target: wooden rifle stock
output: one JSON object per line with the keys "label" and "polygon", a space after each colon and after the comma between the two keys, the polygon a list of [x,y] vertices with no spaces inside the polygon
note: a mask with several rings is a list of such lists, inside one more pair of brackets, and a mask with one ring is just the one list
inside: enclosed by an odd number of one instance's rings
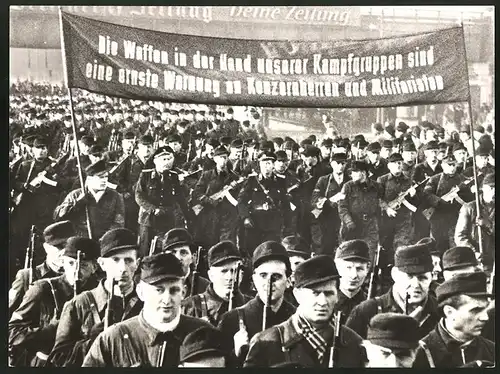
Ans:
{"label": "wooden rifle stock", "polygon": [[342,313],[343,312],[339,311],[335,313],[334,322],[334,327],[335,329],[334,334],[334,338],[332,346],[330,347],[328,368],[333,368],[335,364],[336,360],[336,353],[340,338],[340,330]]}
{"label": "wooden rifle stock", "polygon": [[112,304],[112,300],[114,296],[114,290],[115,286],[118,282],[113,278],[111,281],[111,287],[109,293],[108,301],[107,306],[105,311],[104,322],[104,327],[105,329],[112,325],[113,323],[113,315]]}
{"label": "wooden rifle stock", "polygon": [[375,293],[377,286],[377,279],[380,268],[379,266],[380,258],[380,253],[382,249],[383,248],[379,245],[378,244],[375,261],[370,278],[368,292],[367,299],[370,299],[375,297]]}
{"label": "wooden rifle stock", "polygon": [[81,251],[79,250],[78,249],[77,254],[75,270],[74,284],[73,287],[74,293],[74,297],[75,297],[79,294],[80,290],[80,267],[81,255]]}
{"label": "wooden rifle stock", "polygon": [[238,292],[239,287],[240,273],[242,266],[241,264],[238,264],[237,268],[236,268],[234,276],[231,285],[231,289],[229,298],[229,302],[228,311],[233,309],[236,299]]}

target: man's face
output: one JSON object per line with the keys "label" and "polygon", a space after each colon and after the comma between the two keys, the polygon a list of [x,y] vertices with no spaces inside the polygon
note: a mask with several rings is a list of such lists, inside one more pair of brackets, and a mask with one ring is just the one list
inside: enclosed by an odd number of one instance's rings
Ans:
{"label": "man's face", "polygon": [[231,147],[230,152],[230,158],[234,160],[241,158],[242,154],[242,148],[239,148]]}
{"label": "man's face", "polygon": [[322,157],[324,158],[328,158],[330,156],[331,148],[325,146],[321,146],[320,148]]}
{"label": "man's face", "polygon": [[404,133],[405,132],[396,129],[395,132],[395,136],[396,138],[400,138]]}
{"label": "man's face", "polygon": [[476,165],[478,169],[482,169],[482,168],[486,167],[486,166],[488,162],[488,156],[486,155],[477,155],[476,158]]}
{"label": "man's face", "polygon": [[454,156],[458,163],[464,163],[466,159],[467,155],[467,154],[466,150],[461,149],[454,152],[453,153]]}
{"label": "man's face", "polygon": [[162,155],[154,158],[153,162],[154,162],[156,170],[160,173],[162,173],[167,170],[170,170],[173,166],[175,158],[173,154],[169,153]]}
{"label": "man's face", "polygon": [[179,134],[183,134],[186,130],[186,127],[179,125],[176,126],[177,131]]}
{"label": "man's face", "polygon": [[411,165],[414,164],[416,159],[417,153],[416,151],[403,151],[402,153],[403,161],[407,164]]}
{"label": "man's face", "polygon": [[285,172],[287,169],[288,165],[288,161],[286,160],[276,160],[274,164],[274,168],[276,172],[281,174]]}
{"label": "man's face", "polygon": [[451,327],[455,330],[461,332],[466,337],[471,339],[480,335],[485,325],[489,318],[488,316],[488,312],[490,308],[490,303],[487,298],[473,297],[462,295],[463,304],[456,309],[449,305],[444,307],[443,311],[445,315],[445,322],[447,326]]}
{"label": "man's face", "polygon": [[390,148],[382,147],[380,153],[380,158],[387,159],[392,153],[392,148]]}
{"label": "man's face", "polygon": [[225,166],[227,161],[228,156],[225,154],[221,154],[223,155],[214,156],[213,159],[215,163],[218,170],[220,170],[224,169]]}
{"label": "man's face", "polygon": [[430,284],[432,280],[432,273],[428,272],[419,274],[409,274],[402,271],[395,267],[392,267],[392,277],[394,281],[393,287],[402,300],[406,300],[407,293],[409,296],[408,302],[411,304],[420,304],[426,300],[428,293]]}
{"label": "man's face", "polygon": [[358,182],[364,182],[366,179],[366,173],[365,171],[353,170],[351,173],[351,177],[354,182],[360,181]]}
{"label": "man's face", "polygon": [[286,266],[283,262],[275,260],[270,261],[267,261],[261,264],[254,270],[254,274],[252,275],[252,279],[260,299],[265,302],[267,298],[267,290],[269,278],[272,274],[273,277],[271,299],[272,305],[282,298],[286,289],[288,281],[288,277],[286,275]]}
{"label": "man's face", "polygon": [[430,129],[425,132],[425,137],[426,141],[437,140],[437,135],[435,131],[435,130]]}
{"label": "man's face", "polygon": [[416,350],[408,349],[397,349],[384,347],[368,342],[364,344],[367,356],[369,362],[368,366],[371,368],[411,368],[416,356]]}
{"label": "man's face", "polygon": [[89,154],[88,156],[90,160],[91,164],[93,164],[97,162],[102,159],[102,154],[98,153],[96,154]]}
{"label": "man's face", "polygon": [[402,173],[403,169],[403,161],[396,161],[394,162],[389,162],[387,165],[389,170],[393,175],[398,176]]}
{"label": "man's face", "polygon": [[134,142],[133,139],[123,139],[122,142],[122,149],[125,154],[129,154],[131,151],[133,147]]}
{"label": "man's face", "polygon": [[[65,275],[69,283],[73,285],[75,280],[77,260],[71,257],[67,256],[62,256],[62,263]],[[81,260],[79,270],[78,279],[83,283],[94,273],[96,269],[96,265],[94,261],[89,261]]]}
{"label": "man's face", "polygon": [[462,143],[466,143],[465,142],[470,139],[470,135],[466,132],[460,132],[459,135],[459,137]]}
{"label": "man's face", "polygon": [[189,245],[185,244],[186,245],[181,245],[170,249],[166,251],[166,253],[170,253],[177,257],[181,263],[183,268],[184,274],[187,275],[189,271],[189,268],[193,261],[193,256],[190,248]]}
{"label": "man's face", "polygon": [[368,273],[368,262],[356,260],[350,260],[336,259],[335,263],[340,276],[340,288],[348,291],[353,292],[357,290],[361,287],[365,280]]}
{"label": "man's face", "polygon": [[456,173],[457,169],[457,164],[454,162],[450,163],[446,162],[443,162],[441,165],[444,174],[452,175]]}
{"label": "man's face", "polygon": [[137,294],[144,304],[143,309],[147,314],[149,316],[155,318],[157,322],[166,323],[173,321],[180,314],[180,307],[183,296],[183,283],[182,279],[171,280],[167,279],[153,285],[141,281],[137,288]]}
{"label": "man's face", "polygon": [[380,153],[375,151],[367,151],[367,156],[371,164],[376,164],[380,157]]}
{"label": "man's face", "polygon": [[264,160],[259,162],[260,168],[261,173],[265,176],[267,176],[267,177],[271,175],[274,167],[274,161],[272,160]]}
{"label": "man's face", "polygon": [[212,145],[206,144],[205,147],[205,155],[209,158],[213,158],[214,151],[214,147]]}
{"label": "man's face", "polygon": [[331,319],[334,309],[334,307],[338,301],[337,280],[332,280],[307,287],[295,289],[293,292],[299,305],[299,311],[304,317],[313,323],[323,323]]}
{"label": "man's face", "polygon": [[293,283],[293,279],[295,271],[298,265],[299,265],[306,260],[304,257],[300,256],[290,256],[291,272],[292,270],[291,280]]}
{"label": "man's face", "polygon": [[133,249],[128,249],[116,253],[109,257],[99,259],[99,264],[104,272],[106,273],[106,279],[113,279],[118,282],[117,285],[120,289],[127,289],[131,287],[133,283],[133,276],[137,268],[137,251]]}
{"label": "man's face", "polygon": [[137,152],[138,156],[142,158],[143,159],[148,159],[153,153],[153,146],[150,144],[138,144]]}
{"label": "man's face", "polygon": [[106,174],[101,174],[103,175],[99,175],[89,176],[87,178],[87,186],[91,189],[97,192],[99,191],[103,191],[106,189],[108,181],[108,175]]}
{"label": "man's face", "polygon": [[495,190],[494,186],[487,185],[483,185],[482,188],[482,192],[483,198],[486,203],[491,203],[495,201]]}
{"label": "man's face", "polygon": [[45,147],[33,147],[32,149],[33,157],[36,159],[44,159],[47,157],[48,153],[47,147],[43,146]]}
{"label": "man's face", "polygon": [[304,156],[304,162],[306,166],[310,167],[315,166],[318,162],[318,158],[315,156]]}
{"label": "man's face", "polygon": [[62,255],[63,251],[57,247],[49,244],[44,242],[43,246],[45,250],[46,254],[46,262],[52,265],[51,267],[55,269],[59,269],[63,267],[63,260]]}
{"label": "man's face", "polygon": [[[230,297],[230,293],[233,279],[234,279],[236,271],[240,263],[239,260],[224,262],[220,265],[210,267],[208,271],[208,276],[213,285],[213,288],[216,294],[220,297],[227,299]],[[240,273],[240,282],[242,278]]]}
{"label": "man's face", "polygon": [[437,159],[438,151],[437,149],[430,149],[424,151],[425,158],[427,162],[432,163],[437,162],[438,158]]}
{"label": "man's face", "polygon": [[176,153],[177,153],[181,150],[181,146],[182,146],[180,142],[174,141],[176,142],[172,142],[168,143],[168,146]]}
{"label": "man's face", "polygon": [[342,161],[332,161],[331,164],[332,169],[335,174],[343,174],[346,166],[346,162]]}

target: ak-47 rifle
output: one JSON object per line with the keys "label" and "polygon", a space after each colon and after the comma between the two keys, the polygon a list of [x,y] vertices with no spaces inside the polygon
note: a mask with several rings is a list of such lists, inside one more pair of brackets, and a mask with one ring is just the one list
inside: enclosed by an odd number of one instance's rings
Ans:
{"label": "ak-47 rifle", "polygon": [[30,235],[29,244],[26,250],[24,269],[28,269],[28,276],[30,286],[33,282],[34,268],[34,261],[33,263],[35,245],[36,237],[36,229],[35,225],[32,225],[30,231]]}
{"label": "ak-47 rifle", "polygon": [[310,177],[303,181],[298,182],[291,186],[287,188],[287,192],[288,194],[290,193],[296,189],[304,185],[314,178],[314,176],[310,176]]}
{"label": "ak-47 rifle", "polygon": [[333,177],[330,174],[328,181],[328,183],[325,190],[324,196],[320,198],[320,199],[312,210],[311,212],[316,219],[321,215],[325,202],[328,200],[333,203],[335,203],[339,201],[344,199],[346,196],[341,192],[339,192],[328,199],[327,197],[326,197]]}
{"label": "ak-47 rifle", "polygon": [[[230,196],[229,191],[238,185],[244,182],[246,179],[245,177],[241,177],[237,180],[233,181],[228,185],[224,187],[219,191],[209,196],[209,199],[216,201],[221,200],[222,198]],[[192,208],[196,216],[197,215],[204,209],[203,205],[199,204],[197,204]],[[234,204],[235,201],[237,205],[237,202],[232,196],[227,199]]]}
{"label": "ak-47 rifle", "polygon": [[[462,186],[467,186],[473,182],[474,182],[474,178],[472,177],[467,179],[459,185],[452,187],[445,195],[441,196],[441,199],[447,202],[451,202],[455,199],[459,204],[463,205],[466,203],[457,195]],[[422,211],[424,217],[428,220],[430,220],[434,213],[436,209],[435,207],[430,207]],[[482,174],[478,173],[478,176]]]}
{"label": "ak-47 rifle", "polygon": [[267,327],[267,318],[271,311],[272,311],[271,307],[273,282],[274,280],[274,274],[270,274],[267,284],[265,306],[264,304],[263,314],[262,331],[264,331]]}
{"label": "ak-47 rifle", "polygon": [[[129,154],[124,154],[117,163],[117,164],[110,169],[108,173],[109,178],[112,178],[118,169],[123,165],[125,161],[131,157],[133,155],[138,143],[138,142],[134,141],[134,144]],[[116,190],[118,186],[117,184],[112,183],[108,181],[107,183],[107,187]]]}
{"label": "ak-47 rifle", "polygon": [[367,299],[370,299],[375,297],[375,292],[377,288],[377,286],[380,269],[379,262],[380,264],[380,255],[382,248],[379,243],[376,253],[375,261],[370,277],[369,285],[368,290]]}
{"label": "ak-47 rifle", "polygon": [[156,249],[157,243],[159,237],[158,236],[154,236],[154,238],[152,240],[150,245],[149,256],[152,256],[154,253]]}
{"label": "ak-47 rifle", "polygon": [[431,177],[427,177],[422,181],[417,184],[413,185],[409,188],[406,190],[399,193],[397,197],[389,202],[388,201],[387,207],[392,209],[396,211],[400,209],[401,205],[404,205],[409,209],[415,213],[416,209],[413,205],[409,204],[406,200],[406,197],[411,189],[415,189],[426,183],[429,179]]}
{"label": "ak-47 rifle", "polygon": [[334,338],[332,346],[330,347],[329,358],[329,362],[328,366],[329,368],[333,368],[337,359],[336,355],[337,351],[337,347],[339,346],[340,340],[340,332],[342,313],[340,310],[335,313],[334,324],[335,329],[334,334]]}
{"label": "ak-47 rifle", "polygon": [[78,249],[77,254],[75,270],[74,282],[73,286],[74,296],[75,297],[79,294],[80,290],[80,269],[81,255],[81,251],[79,250]]}
{"label": "ak-47 rifle", "polygon": [[117,282],[118,281],[113,278],[111,280],[111,287],[109,293],[108,301],[107,306],[105,311],[104,322],[104,327],[105,329],[112,325],[113,323],[113,317],[112,300],[114,296],[114,289]]}
{"label": "ak-47 rifle", "polygon": [[171,170],[171,172],[177,174],[179,179],[179,182],[181,182],[187,178],[188,178],[202,171],[203,169],[201,166],[200,168],[193,172],[188,172],[183,170],[179,168],[175,168]]}
{"label": "ak-47 rifle", "polygon": [[199,246],[197,250],[196,264],[195,265],[192,276],[191,283],[190,296],[191,296],[195,295],[196,285],[198,281],[199,273],[199,269],[202,253],[202,247]]}
{"label": "ak-47 rifle", "polygon": [[241,263],[239,263],[235,271],[235,272],[234,276],[232,280],[230,293],[229,298],[229,302],[228,311],[232,310],[234,307],[237,295],[238,295],[239,284],[240,280],[240,273],[242,269],[242,267]]}

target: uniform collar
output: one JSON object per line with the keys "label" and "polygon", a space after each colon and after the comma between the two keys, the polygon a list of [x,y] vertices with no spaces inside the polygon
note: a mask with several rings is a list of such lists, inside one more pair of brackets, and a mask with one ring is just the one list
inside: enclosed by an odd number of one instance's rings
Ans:
{"label": "uniform collar", "polygon": [[41,277],[46,278],[46,275],[50,273],[54,273],[54,277],[61,275],[60,274],[53,271],[47,263],[45,260],[44,262],[37,267]]}
{"label": "uniform collar", "polygon": [[178,327],[182,324],[183,320],[183,316],[179,313],[176,319],[170,323],[169,327],[169,331],[165,332],[160,331],[155,328],[148,323],[145,319],[143,315],[143,310],[139,315],[139,322],[145,331],[148,338],[148,342],[149,346],[153,346],[161,343],[166,340],[166,338],[172,337],[182,342],[182,338],[177,331],[182,330]]}
{"label": "uniform collar", "polygon": [[451,346],[459,347],[463,347],[469,345],[474,342],[475,338],[467,342],[462,342],[456,339],[445,326],[445,321],[442,317],[437,326],[437,330],[444,343],[447,348]]}

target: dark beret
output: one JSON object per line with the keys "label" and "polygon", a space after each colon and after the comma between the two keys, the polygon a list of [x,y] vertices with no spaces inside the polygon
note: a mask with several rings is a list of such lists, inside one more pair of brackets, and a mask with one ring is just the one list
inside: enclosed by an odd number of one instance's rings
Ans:
{"label": "dark beret", "polygon": [[271,160],[275,161],[276,160],[276,156],[275,153],[268,151],[264,151],[259,154],[258,159],[260,161],[264,161]]}
{"label": "dark beret", "polygon": [[373,142],[369,144],[366,149],[367,151],[375,153],[380,152],[381,148],[381,146],[379,142]]}
{"label": "dark beret", "polygon": [[456,143],[455,142],[452,148],[452,152],[455,152],[461,150],[467,151],[466,147],[461,143],[459,142]]}
{"label": "dark beret", "polygon": [[302,152],[302,154],[306,157],[319,157],[321,154],[320,149],[314,146],[310,145],[311,146],[306,146]]}
{"label": "dark beret", "polygon": [[151,284],[155,284],[163,280],[177,280],[182,279],[184,275],[182,265],[179,259],[174,255],[170,253],[161,253],[154,255],[144,257],[140,264],[140,279],[145,282]]}
{"label": "dark beret", "polygon": [[46,227],[43,232],[44,242],[50,245],[57,246],[66,243],[68,238],[76,235],[75,230],[73,224],[68,220],[57,222]]}
{"label": "dark beret", "polygon": [[390,125],[385,126],[385,131],[391,135],[394,136],[395,134],[395,129],[393,125],[392,124],[388,124]]}
{"label": "dark beret", "polygon": [[172,134],[167,137],[166,142],[169,143],[177,142],[182,143],[182,139],[180,135],[178,134]]}
{"label": "dark beret", "polygon": [[358,139],[354,139],[352,143],[352,145],[358,148],[364,148],[369,144],[364,138],[360,138]]}
{"label": "dark beret", "polygon": [[351,171],[368,171],[368,165],[366,162],[360,161],[353,161],[351,165]]}
{"label": "dark beret", "polygon": [[370,260],[369,249],[368,245],[365,241],[357,239],[342,242],[336,251],[335,255],[335,259],[350,260],[359,260],[369,262]]}
{"label": "dark beret", "polygon": [[436,288],[436,293],[438,304],[453,296],[460,295],[465,295],[473,297],[492,297],[493,295],[488,292],[487,275],[482,271],[458,274],[443,283]]}
{"label": "dark beret", "polygon": [[284,141],[283,148],[283,149],[288,150],[292,150],[294,146],[297,143],[293,142],[295,141],[289,140],[285,142]]}
{"label": "dark beret", "polygon": [[231,137],[227,136],[223,136],[219,138],[219,142],[223,145],[228,146],[231,144]]}
{"label": "dark beret", "polygon": [[439,146],[437,142],[432,140],[433,141],[430,141],[423,146],[423,149],[424,151],[429,150],[438,150],[439,148]]}
{"label": "dark beret", "polygon": [[89,176],[94,176],[103,175],[108,172],[107,168],[107,164],[106,164],[105,160],[102,159],[88,166],[85,170],[86,175]]}
{"label": "dark beret", "polygon": [[233,108],[228,108],[227,110],[227,114],[233,114],[234,112]]}
{"label": "dark beret", "polygon": [[430,237],[425,237],[418,241],[416,244],[426,245],[430,254],[433,255],[440,255],[440,252],[437,247],[437,243],[435,239]]}
{"label": "dark beret", "polygon": [[224,336],[220,330],[211,326],[203,326],[186,335],[179,349],[179,358],[181,363],[186,362],[190,362],[209,357],[226,357],[230,355],[224,347]]}
{"label": "dark beret", "polygon": [[327,138],[322,141],[321,146],[328,148],[331,148],[333,145],[333,140],[331,138]]}
{"label": "dark beret", "polygon": [[217,139],[209,138],[208,140],[207,138],[206,144],[212,146],[214,148],[218,147],[220,144],[220,143]]}
{"label": "dark beret", "polygon": [[375,123],[372,125],[374,130],[380,132],[384,130],[384,128],[382,124],[380,123]]}
{"label": "dark beret", "polygon": [[231,148],[236,148],[238,149],[243,147],[243,141],[241,139],[237,138],[238,139],[234,139],[230,144]]}
{"label": "dark beret", "polygon": [[229,152],[225,146],[222,145],[218,147],[214,150],[214,157],[216,156],[225,155],[229,155]]}
{"label": "dark beret", "polygon": [[281,146],[284,142],[283,138],[279,137],[275,137],[272,139],[273,143],[278,144],[276,145]]}
{"label": "dark beret", "polygon": [[91,148],[89,150],[89,154],[95,156],[102,155],[104,151],[103,147],[100,145],[96,145],[98,144],[91,146]]}
{"label": "dark beret", "polygon": [[263,140],[260,144],[260,150],[264,151],[265,150],[269,151],[274,152],[274,144],[272,141]]}
{"label": "dark beret", "polygon": [[495,173],[493,172],[488,174],[484,177],[484,178],[482,182],[482,186],[487,185],[493,187],[495,187]]}
{"label": "dark beret", "polygon": [[456,164],[457,161],[453,154],[454,153],[449,153],[449,154],[445,156],[442,160],[442,163],[445,163],[449,165],[453,165]]}
{"label": "dark beret", "polygon": [[396,127],[397,130],[402,132],[406,131],[409,127],[405,122],[399,122],[397,126]]}
{"label": "dark beret", "polygon": [[228,241],[222,241],[211,247],[208,252],[208,266],[210,267],[218,265],[219,266],[223,265],[225,262],[229,261],[242,260],[241,255],[238,249],[235,244],[231,241],[227,240]]}
{"label": "dark beret", "polygon": [[35,148],[42,148],[47,147],[48,144],[46,140],[42,137],[36,137],[35,139],[34,137],[33,145],[31,145]]}
{"label": "dark beret", "polygon": [[347,162],[347,154],[345,153],[334,153],[331,158],[331,163],[332,161],[339,162]]}
{"label": "dark beret", "polygon": [[312,143],[311,139],[307,138],[305,139],[304,139],[300,142],[300,146],[304,148],[307,145],[312,145]]}
{"label": "dark beret", "polygon": [[266,241],[255,248],[252,258],[252,265],[253,269],[255,269],[264,262],[274,260],[282,261],[286,266],[288,272],[291,268],[288,254],[284,246],[277,242],[273,241]]}
{"label": "dark beret", "polygon": [[471,266],[477,266],[478,262],[474,252],[471,248],[463,246],[458,246],[448,249],[443,255],[442,260],[443,270],[451,270]]}
{"label": "dark beret", "polygon": [[393,142],[390,140],[383,140],[382,144],[381,145],[382,148],[393,148]]}
{"label": "dark beret", "polygon": [[128,131],[124,133],[123,138],[128,140],[132,140],[132,139],[136,138],[136,134],[134,132]]}
{"label": "dark beret", "polygon": [[180,228],[175,228],[168,231],[164,236],[162,243],[162,250],[165,252],[170,250],[176,247],[186,245],[190,247],[192,252],[195,248],[193,239],[190,233],[186,229]]}
{"label": "dark beret", "polygon": [[310,256],[310,249],[308,244],[302,237],[295,235],[291,235],[293,236],[288,236],[283,239],[281,243],[286,250],[289,256],[299,256],[305,258],[303,259],[308,259]]}
{"label": "dark beret", "polygon": [[367,340],[376,345],[388,348],[410,349],[414,349],[418,347],[419,337],[419,326],[417,320],[407,315],[396,313],[382,313],[376,315],[370,320],[367,331]]}
{"label": "dark beret", "polygon": [[317,138],[316,135],[312,134],[308,136],[309,140],[310,138],[313,143],[316,142]]}
{"label": "dark beret", "polygon": [[422,128],[426,130],[434,130],[435,126],[431,123],[427,121],[424,121],[422,124]]}
{"label": "dark beret", "polygon": [[410,274],[420,274],[432,271],[433,267],[432,259],[427,244],[414,244],[416,245],[401,246],[396,250],[394,258],[395,267],[404,272]]}
{"label": "dark beret", "polygon": [[96,260],[100,255],[100,248],[99,244],[97,240],[83,237],[74,236],[67,239],[63,254],[65,256],[70,257],[76,259],[78,251],[80,251],[80,259],[85,261]]}
{"label": "dark beret", "polygon": [[403,158],[401,154],[399,153],[393,153],[388,157],[387,162],[398,162],[403,161]]}
{"label": "dark beret", "polygon": [[486,146],[482,145],[481,145],[476,149],[475,154],[477,156],[489,156],[491,151],[491,147]]}
{"label": "dark beret", "polygon": [[101,249],[101,257],[109,257],[115,253],[122,250],[134,249],[136,250],[138,249],[137,242],[137,238],[135,234],[131,231],[127,229],[123,228],[118,228],[107,231],[99,240]]}
{"label": "dark beret", "polygon": [[284,161],[288,160],[288,157],[285,151],[283,150],[279,150],[275,153],[276,157],[276,160],[279,161]]}
{"label": "dark beret", "polygon": [[295,282],[294,287],[298,288],[309,287],[335,279],[339,279],[339,275],[333,259],[331,256],[323,255],[319,255],[306,260],[298,265],[295,271]]}
{"label": "dark beret", "polygon": [[148,135],[143,135],[140,139],[139,143],[145,145],[152,145],[154,142],[154,140],[152,136]]}
{"label": "dark beret", "polygon": [[165,147],[160,147],[155,151],[151,157],[154,159],[161,156],[168,154],[174,154],[174,152],[171,147],[167,146],[163,146]]}
{"label": "dark beret", "polygon": [[79,140],[83,143],[81,144],[83,144],[90,147],[91,146],[95,144],[95,139],[93,137],[86,135]]}
{"label": "dark beret", "polygon": [[443,135],[445,132],[444,128],[440,126],[436,126],[435,129],[436,134],[441,135]]}

